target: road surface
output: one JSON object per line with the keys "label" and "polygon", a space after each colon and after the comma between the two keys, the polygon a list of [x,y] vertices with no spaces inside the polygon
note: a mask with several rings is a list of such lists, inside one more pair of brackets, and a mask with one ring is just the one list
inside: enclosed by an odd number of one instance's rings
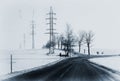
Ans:
{"label": "road surface", "polygon": [[106,67],[96,64],[92,62],[91,62],[85,58],[77,57],[73,57],[75,58],[68,58],[57,63],[53,65],[40,69],[36,70],[37,71],[32,71],[18,76],[14,77],[4,80],[5,81],[120,81],[120,79],[115,77],[115,75],[120,76],[119,73],[118,73],[115,71]]}

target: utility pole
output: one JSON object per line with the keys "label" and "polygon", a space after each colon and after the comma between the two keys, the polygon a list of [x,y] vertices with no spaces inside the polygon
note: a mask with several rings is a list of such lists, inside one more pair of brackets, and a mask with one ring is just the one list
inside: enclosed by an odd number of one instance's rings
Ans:
{"label": "utility pole", "polygon": [[24,32],[23,40],[24,48],[25,50],[26,41],[26,37]]}
{"label": "utility pole", "polygon": [[12,67],[12,53],[10,56],[10,73],[14,72],[11,70],[13,70]]}
{"label": "utility pole", "polygon": [[49,53],[52,54],[54,53],[54,47],[53,43],[54,41],[54,37],[55,35],[53,34],[57,34],[53,31],[56,30],[52,27],[57,23],[54,23],[54,20],[56,20],[56,18],[54,18],[54,15],[56,15],[56,13],[54,13],[52,7],[50,7],[50,10],[48,14],[46,15],[50,15],[48,16],[50,17],[45,19],[49,20],[49,23],[46,24],[49,25],[49,29],[47,29],[49,32],[45,34],[49,34],[49,40],[50,44]]}
{"label": "utility pole", "polygon": [[33,17],[34,19],[34,11],[33,9],[33,13],[32,22],[32,34],[31,32],[32,36],[32,49],[36,48],[35,47],[35,23]]}
{"label": "utility pole", "polygon": [[33,21],[32,19],[32,49],[36,48],[35,47],[35,41],[34,43],[35,39],[34,40],[35,36],[34,38],[35,31],[34,29],[35,29],[34,19]]}

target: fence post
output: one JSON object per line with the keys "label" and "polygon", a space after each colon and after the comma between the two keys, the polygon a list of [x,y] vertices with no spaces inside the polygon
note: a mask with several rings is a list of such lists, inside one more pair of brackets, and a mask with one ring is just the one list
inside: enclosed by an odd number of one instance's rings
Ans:
{"label": "fence post", "polygon": [[12,53],[10,56],[10,73],[12,73],[12,59],[13,61],[12,57]]}
{"label": "fence post", "polygon": [[84,55],[86,51],[84,48]]}

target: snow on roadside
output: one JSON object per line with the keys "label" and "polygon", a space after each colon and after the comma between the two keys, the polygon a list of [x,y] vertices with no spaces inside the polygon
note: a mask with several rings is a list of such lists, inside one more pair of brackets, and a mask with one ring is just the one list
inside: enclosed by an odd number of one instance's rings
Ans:
{"label": "snow on roadside", "polygon": [[120,72],[120,56],[114,56],[112,57],[108,57],[94,58],[90,59],[90,61],[96,63],[107,67]]}
{"label": "snow on roadside", "polygon": [[[114,55],[119,54],[120,54],[120,49],[103,49],[91,48],[91,54],[93,55],[97,55],[97,52],[99,52],[99,55],[102,55],[103,52],[105,55],[111,55],[116,54]],[[87,48],[85,46],[84,49],[81,49],[81,53],[84,53],[84,51],[86,55],[87,53]],[[74,50],[77,52],[79,52],[79,47],[74,47]]]}
{"label": "snow on roadside", "polygon": [[41,69],[45,67],[50,66],[64,59],[64,58],[59,59],[61,60],[57,60],[46,64],[41,66],[39,66],[32,68],[24,70],[13,72],[12,74],[8,74],[0,76],[0,81],[13,77],[24,74],[25,73],[37,70],[37,69]]}
{"label": "snow on roadside", "polygon": [[0,53],[0,76],[6,74],[10,73],[10,54],[14,55],[13,56],[13,72],[25,70],[36,67],[48,64],[49,63],[53,62],[57,60],[58,60],[62,59],[57,55],[61,52],[58,50],[57,51],[56,49],[55,54],[49,55],[47,55],[48,51],[47,49],[37,49],[33,50],[27,49],[29,50],[15,50],[3,53]]}

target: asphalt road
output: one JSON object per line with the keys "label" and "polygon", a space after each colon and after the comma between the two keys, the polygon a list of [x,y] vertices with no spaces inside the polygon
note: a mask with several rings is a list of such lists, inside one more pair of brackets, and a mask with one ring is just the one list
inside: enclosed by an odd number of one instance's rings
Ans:
{"label": "asphalt road", "polygon": [[37,71],[32,71],[18,76],[14,77],[4,80],[5,81],[120,81],[120,80],[114,77],[114,75],[116,75],[120,76],[117,72],[113,70],[103,66],[93,63],[88,60],[84,58],[79,57],[75,57],[73,58],[69,58],[61,61],[53,65],[40,69],[36,70]]}

